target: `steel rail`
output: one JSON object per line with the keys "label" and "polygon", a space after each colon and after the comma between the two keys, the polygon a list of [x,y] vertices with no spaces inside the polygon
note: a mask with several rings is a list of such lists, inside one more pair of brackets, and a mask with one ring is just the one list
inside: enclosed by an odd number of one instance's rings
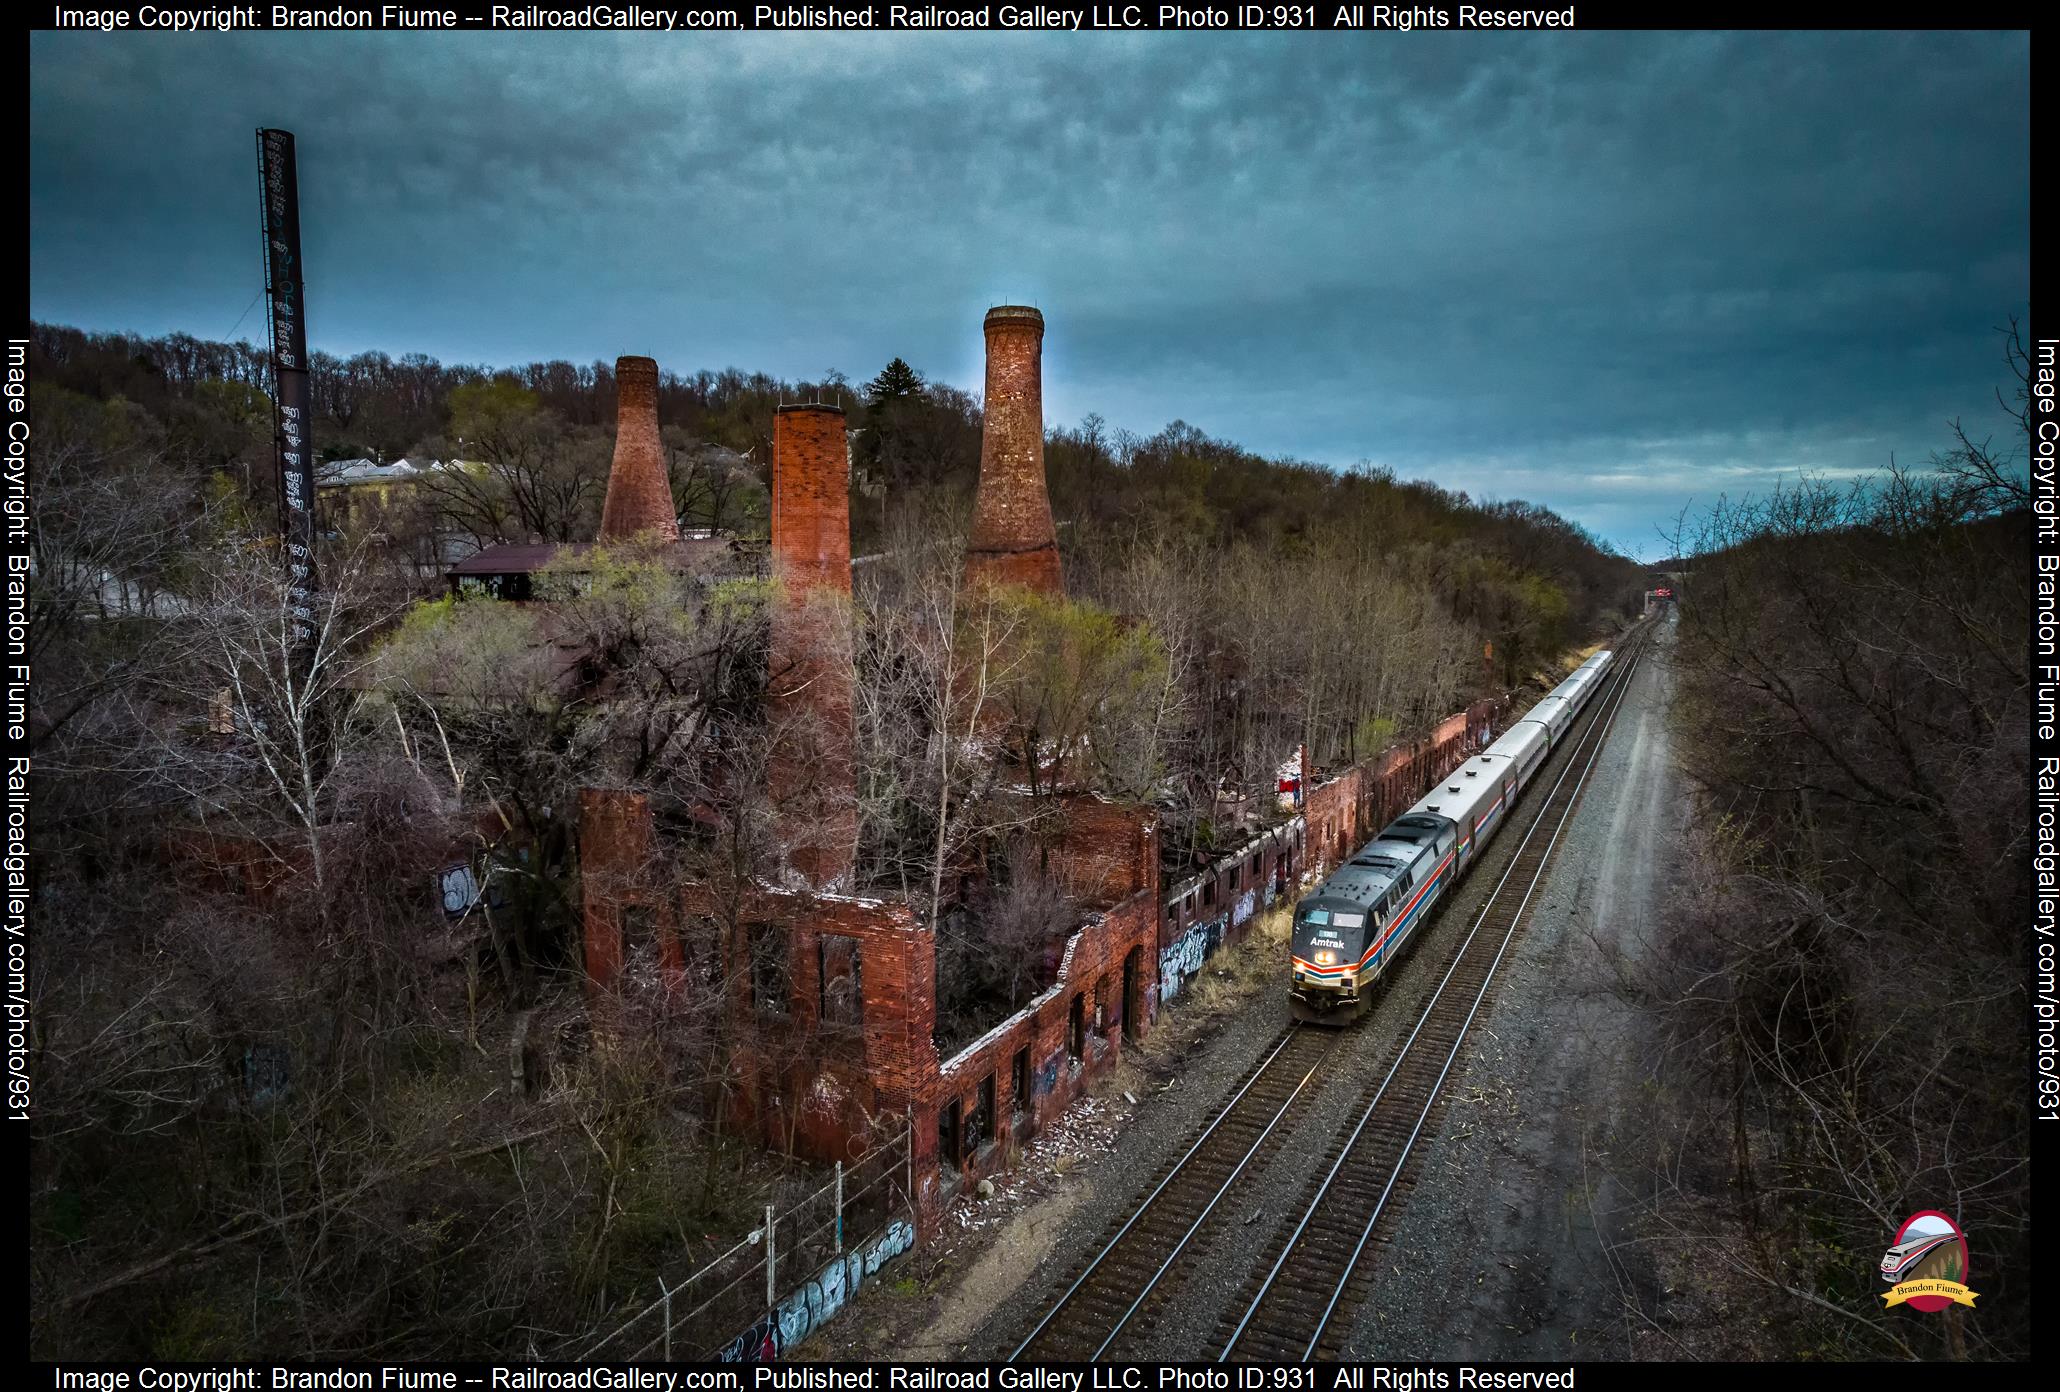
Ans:
{"label": "steel rail", "polygon": [[[1011,1363],[1040,1337],[1172,1183],[1179,1178],[1194,1157],[1233,1113],[1247,1093],[1267,1074],[1281,1054],[1297,1036],[1300,1026],[1291,1026],[1284,1030],[1275,1046],[1176,1163],[1132,1213],[1118,1231],[1008,1356]],[[1260,1143],[1269,1135],[1321,1063],[1320,1058],[1281,1106],[1233,1172],[1232,1179],[1245,1168]],[[1226,1181],[1208,1205],[1212,1209],[1231,1181]]]}
{"label": "steel rail", "polygon": [[1330,1051],[1326,1050],[1308,1069],[1278,1110],[1178,1241],[1091,1355],[1090,1361],[1099,1359],[1128,1323],[1252,1160],[1327,1058]]}

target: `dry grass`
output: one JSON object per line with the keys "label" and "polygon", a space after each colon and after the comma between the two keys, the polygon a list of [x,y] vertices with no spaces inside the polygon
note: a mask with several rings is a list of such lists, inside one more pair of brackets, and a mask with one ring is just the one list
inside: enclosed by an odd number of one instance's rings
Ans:
{"label": "dry grass", "polygon": [[1274,908],[1257,915],[1243,941],[1219,951],[1204,964],[1200,973],[1173,1000],[1159,1026],[1145,1037],[1144,1051],[1149,1057],[1181,1052],[1192,1042],[1195,1032],[1248,1003],[1252,997],[1280,983],[1285,977],[1294,900],[1284,897]]}

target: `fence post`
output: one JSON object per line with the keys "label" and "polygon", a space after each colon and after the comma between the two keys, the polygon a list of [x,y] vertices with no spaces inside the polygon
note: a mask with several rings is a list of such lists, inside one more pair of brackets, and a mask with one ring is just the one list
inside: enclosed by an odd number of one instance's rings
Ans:
{"label": "fence post", "polygon": [[770,1311],[777,1308],[775,1242],[776,1222],[774,1205],[768,1204],[766,1208],[766,1291],[767,1306]]}
{"label": "fence post", "polygon": [[835,1163],[835,1196],[836,1214],[833,1252],[840,1254],[843,1250],[844,1214],[844,1168],[841,1159]]}

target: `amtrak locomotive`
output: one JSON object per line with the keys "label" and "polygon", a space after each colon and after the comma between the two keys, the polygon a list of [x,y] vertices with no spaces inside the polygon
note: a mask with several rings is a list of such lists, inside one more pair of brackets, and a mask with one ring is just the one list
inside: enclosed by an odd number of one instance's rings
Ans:
{"label": "amtrak locomotive", "polygon": [[1346,1024],[1368,1010],[1374,983],[1405,948],[1443,893],[1466,872],[1549,754],[1568,734],[1576,717],[1600,687],[1612,655],[1606,651],[1591,657],[1482,753],[1468,759],[1297,904],[1293,923],[1291,1009],[1295,1019],[1322,1024]]}

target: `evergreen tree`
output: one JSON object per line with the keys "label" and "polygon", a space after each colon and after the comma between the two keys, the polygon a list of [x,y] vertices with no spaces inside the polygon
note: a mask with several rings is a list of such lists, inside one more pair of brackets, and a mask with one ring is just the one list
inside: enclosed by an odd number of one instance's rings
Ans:
{"label": "evergreen tree", "polygon": [[868,406],[877,409],[890,403],[911,399],[922,399],[925,394],[925,384],[921,375],[901,358],[895,357],[865,389]]}

